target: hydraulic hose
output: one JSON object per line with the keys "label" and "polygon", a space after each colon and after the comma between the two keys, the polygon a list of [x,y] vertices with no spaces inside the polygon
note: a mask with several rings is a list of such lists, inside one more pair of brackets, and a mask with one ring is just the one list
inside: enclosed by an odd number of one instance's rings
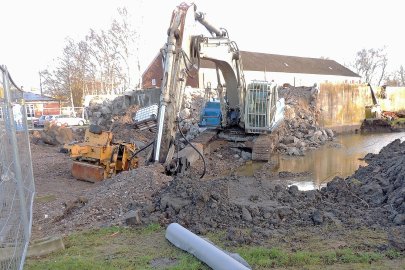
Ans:
{"label": "hydraulic hose", "polygon": [[151,141],[151,142],[139,150],[137,151],[131,156],[130,160],[131,162],[133,158],[138,154],[146,149],[150,146],[156,141],[154,140]]}

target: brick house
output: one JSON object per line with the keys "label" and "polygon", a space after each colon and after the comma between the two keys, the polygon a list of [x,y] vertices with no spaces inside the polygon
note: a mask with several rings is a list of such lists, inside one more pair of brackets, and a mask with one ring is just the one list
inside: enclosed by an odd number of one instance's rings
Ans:
{"label": "brick house", "polygon": [[27,113],[27,117],[40,117],[41,115],[45,115],[60,114],[60,110],[61,106],[59,101],[51,97],[30,92],[25,92],[24,90],[23,95],[23,97],[25,102]]}

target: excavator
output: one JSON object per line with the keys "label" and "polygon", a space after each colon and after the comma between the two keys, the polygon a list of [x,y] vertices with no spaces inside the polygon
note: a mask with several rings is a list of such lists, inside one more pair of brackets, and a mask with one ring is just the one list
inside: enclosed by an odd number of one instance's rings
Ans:
{"label": "excavator", "polygon": [[[284,99],[279,99],[276,85],[271,82],[255,80],[248,83],[245,80],[241,55],[236,42],[230,40],[228,33],[225,29],[213,27],[205,18],[205,14],[198,12],[195,4],[182,3],[173,11],[166,44],[162,49],[163,67],[163,74],[159,107],[155,105],[139,110],[134,120],[134,126],[140,129],[150,129],[156,130],[156,139],[138,151],[133,144],[121,142],[113,142],[113,135],[111,131],[102,131],[98,126],[92,126],[86,131],[84,143],[64,146],[73,160],[72,173],[76,179],[94,182],[101,181],[119,172],[138,167],[137,154],[153,144],[153,147],[149,154],[149,161],[162,163],[168,173],[176,174],[187,169],[196,158],[195,152],[187,147],[179,152],[177,140],[179,132],[187,142],[187,140],[180,128],[180,114],[187,78],[192,77],[198,70],[202,60],[207,60],[212,62],[216,65],[218,102],[207,102],[201,123],[223,131],[232,129],[242,131],[242,136],[259,135],[254,141],[252,155],[256,156],[256,160],[268,160],[271,151],[267,134],[275,130],[284,118]],[[210,36],[196,35],[193,30],[196,22],[208,29]],[[201,151],[191,143],[189,145],[202,157]],[[212,110],[216,111],[212,119]],[[224,83],[220,82],[223,77]]]}
{"label": "excavator", "polygon": [[[258,146],[252,148],[269,154],[269,145],[265,135],[274,131],[284,118],[284,99],[278,97],[277,87],[273,82],[261,81],[252,81],[247,83],[245,80],[241,55],[236,42],[230,40],[228,33],[225,29],[213,26],[206,19],[204,13],[198,12],[195,4],[182,3],[173,11],[168,31],[167,42],[161,50],[163,61],[163,74],[160,101],[157,119],[157,133],[150,156],[152,161],[167,165],[171,163],[176,154],[176,134],[179,128],[179,113],[182,107],[182,99],[185,90],[187,79],[197,72],[203,59],[215,63],[218,83],[217,90],[220,106],[220,120],[216,121],[218,129],[223,130],[237,127],[246,134],[259,135],[255,141]],[[194,26],[197,22],[207,29],[210,35],[194,34]],[[222,76],[224,83],[220,82]]]}

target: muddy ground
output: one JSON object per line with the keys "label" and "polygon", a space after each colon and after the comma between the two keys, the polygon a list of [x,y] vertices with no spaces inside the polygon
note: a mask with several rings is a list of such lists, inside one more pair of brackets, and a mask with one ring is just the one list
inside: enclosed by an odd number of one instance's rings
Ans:
{"label": "muddy ground", "polygon": [[[203,163],[200,159],[186,175],[174,178],[163,174],[162,165],[144,166],[145,151],[141,155],[139,168],[128,172],[124,172],[108,180],[95,184],[75,180],[70,173],[71,161],[67,155],[59,152],[59,146],[49,146],[38,142],[32,145],[33,166],[37,193],[34,205],[33,239],[51,235],[65,235],[78,230],[116,225],[125,226],[146,226],[153,223],[158,223],[164,226],[172,222],[178,222],[194,232],[202,234],[212,231],[225,230],[227,240],[236,245],[254,243],[259,245],[271,239],[291,239],[293,235],[298,235],[290,245],[295,245],[300,242],[300,237],[316,237],[333,242],[338,235],[351,235],[349,233],[363,228],[385,234],[386,242],[369,247],[373,250],[385,250],[391,248],[405,251],[405,144],[398,140],[383,148],[379,155],[366,155],[368,166],[360,168],[356,173],[346,179],[336,178],[321,190],[299,191],[297,187],[286,185],[303,175],[289,172],[271,173],[272,163],[266,163],[250,177],[237,176],[236,171],[248,161],[245,144],[218,140],[211,144],[205,156],[206,172],[203,178],[199,178],[203,171]],[[314,91],[309,88],[301,91],[287,90],[283,94],[287,99],[286,122],[281,128],[283,134],[275,151],[291,156],[302,155],[328,142],[333,143],[334,133],[318,126]],[[153,139],[155,133],[134,131],[127,122],[113,128],[116,138],[128,141],[135,141],[140,148]],[[367,247],[367,237],[359,240]],[[320,230],[329,232],[319,235]]]}
{"label": "muddy ground", "polygon": [[[252,177],[235,176],[234,171],[246,162],[228,149],[229,145],[225,142],[218,142],[213,152],[206,156],[207,166],[207,174],[202,180],[198,177],[201,171],[201,164],[190,171],[189,175],[174,178],[164,175],[162,166],[144,166],[132,171],[122,173],[106,181],[94,184],[75,180],[70,175],[70,161],[67,155],[59,153],[59,148],[43,145],[32,145],[34,174],[37,192],[34,207],[33,239],[51,235],[65,235],[77,230],[115,225],[128,226],[143,226],[153,223],[168,224],[175,221],[197,233],[204,234],[211,231],[220,230],[227,230],[227,239],[236,245],[253,243],[260,244],[273,237],[279,238],[298,234],[307,237],[327,228],[332,228],[340,234],[363,228],[386,232],[387,244],[369,247],[376,250],[394,248],[405,251],[405,144],[398,140],[383,149],[379,155],[367,155],[366,160],[370,165],[361,168],[352,176],[344,180],[337,177],[322,190],[300,191],[295,186],[287,187],[285,180],[300,176],[292,173],[269,174],[265,172],[270,163]],[[324,239],[333,238],[333,234],[328,233],[317,237]],[[364,239],[364,245],[369,240]]]}

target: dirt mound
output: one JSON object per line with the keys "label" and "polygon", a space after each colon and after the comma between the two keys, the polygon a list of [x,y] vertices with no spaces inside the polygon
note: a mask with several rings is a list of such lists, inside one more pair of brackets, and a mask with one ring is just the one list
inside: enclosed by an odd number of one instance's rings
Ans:
{"label": "dirt mound", "polygon": [[385,207],[391,212],[390,219],[395,225],[405,225],[405,143],[397,139],[382,149],[379,154],[368,154],[365,158],[369,166],[359,168],[348,180],[354,182],[358,179],[362,183],[358,185],[356,192],[369,203],[371,207]]}
{"label": "dirt mound", "polygon": [[[278,181],[270,181],[265,179],[249,178],[232,176],[210,181],[202,181],[197,179],[179,178],[171,182],[169,186],[154,196],[153,206],[143,209],[139,216],[140,220],[145,223],[158,221],[165,224],[177,222],[199,233],[219,228],[233,231],[248,228],[253,228],[252,233],[241,236],[230,232],[230,237],[237,242],[244,243],[266,237],[275,233],[287,233],[290,229],[330,224],[334,226],[343,226],[348,228],[375,227],[393,231],[397,230],[397,226],[405,225],[405,201],[405,143],[401,143],[397,140],[384,148],[380,154],[366,156],[371,165],[359,169],[353,176],[346,179],[336,178],[321,190],[301,191],[295,186],[286,187]],[[392,238],[399,243],[405,239]]]}
{"label": "dirt mound", "polygon": [[151,199],[153,194],[167,184],[172,178],[163,174],[163,168],[160,164],[155,166],[143,167],[130,171],[123,172],[105,181],[99,183],[99,186],[87,192],[72,202],[66,202],[64,211],[62,215],[55,218],[54,223],[55,227],[63,227],[65,232],[73,231],[80,228],[84,228],[97,227],[105,225],[114,225],[122,223],[129,211],[135,209],[141,205],[146,205]]}
{"label": "dirt mound", "polygon": [[405,225],[405,143],[397,140],[383,148],[378,155],[369,154],[365,157],[369,165],[361,168],[353,175],[346,179],[336,178],[320,190],[301,191],[295,186],[287,186],[281,178],[287,173],[274,178],[230,176],[204,180],[193,177],[185,176],[174,179],[163,174],[163,167],[159,165],[139,168],[128,172],[124,172],[106,181],[71,203],[66,203],[64,214],[54,220],[55,228],[62,228],[66,232],[82,228],[96,227],[108,225],[142,225],[152,223],[168,224],[172,222],[178,222],[195,232],[203,234],[208,231],[223,229],[228,231],[228,239],[238,244],[249,243],[253,241],[259,242],[273,235],[287,235],[291,230],[309,228],[316,226],[333,226],[341,228],[354,229],[365,227],[382,229],[388,231],[391,246],[401,249],[405,246],[405,235],[400,231]]}

